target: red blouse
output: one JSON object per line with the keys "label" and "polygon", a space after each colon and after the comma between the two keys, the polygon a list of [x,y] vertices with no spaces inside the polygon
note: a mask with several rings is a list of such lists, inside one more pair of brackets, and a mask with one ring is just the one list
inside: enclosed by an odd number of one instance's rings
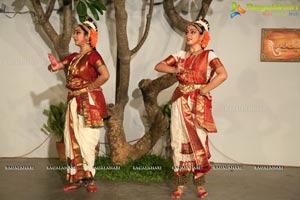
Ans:
{"label": "red blouse", "polygon": [[90,84],[95,81],[99,74],[97,70],[101,65],[104,65],[104,62],[101,56],[97,51],[94,50],[87,53],[82,56],[78,57],[78,53],[73,53],[66,57],[63,62],[66,71],[67,79],[66,87],[71,90],[76,90],[80,89],[85,88]]}

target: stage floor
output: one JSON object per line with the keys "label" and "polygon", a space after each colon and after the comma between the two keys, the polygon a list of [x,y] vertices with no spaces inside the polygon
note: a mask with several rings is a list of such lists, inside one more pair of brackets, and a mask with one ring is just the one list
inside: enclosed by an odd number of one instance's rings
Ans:
{"label": "stage floor", "polygon": [[[174,188],[173,182],[159,183],[143,183],[115,181],[95,180],[99,190],[97,193],[89,193],[83,188],[73,191],[66,192],[62,191],[62,187],[66,183],[63,176],[56,170],[50,168],[58,165],[59,161],[56,159],[48,159],[2,158],[0,161],[0,199],[3,200],[65,200],[80,200],[85,199],[92,200],[96,199],[111,200],[154,200],[171,199],[170,194]],[[294,200],[300,200],[300,168],[288,167],[281,168],[276,166],[266,168],[262,166],[255,166],[216,164],[215,162],[214,167],[206,177],[207,182],[205,187],[209,194],[205,199],[210,200]],[[185,195],[180,199],[186,199],[190,200],[197,199],[197,193],[190,179],[185,190]]]}

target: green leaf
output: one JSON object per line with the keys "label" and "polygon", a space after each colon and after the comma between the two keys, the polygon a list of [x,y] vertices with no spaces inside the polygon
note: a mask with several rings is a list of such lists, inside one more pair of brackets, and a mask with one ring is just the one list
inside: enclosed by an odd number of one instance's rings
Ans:
{"label": "green leaf", "polygon": [[79,20],[82,24],[85,20],[87,18],[84,16],[79,16]]}
{"label": "green leaf", "polygon": [[48,109],[46,109],[42,112],[47,116],[48,116],[48,119],[46,124],[43,124],[43,128],[49,132],[49,133],[54,134],[55,137],[57,141],[63,141],[64,129],[65,119],[67,108],[67,104],[62,102],[56,105],[50,105],[49,111]]}
{"label": "green leaf", "polygon": [[77,14],[78,12],[79,17],[85,17],[87,14],[87,7],[85,3],[81,1],[79,1],[76,8],[77,10]]}
{"label": "green leaf", "polygon": [[106,7],[103,5],[105,4],[103,4],[98,1],[90,1],[93,7],[95,7],[101,14],[102,16],[103,14],[103,10],[106,10]]}
{"label": "green leaf", "polygon": [[90,10],[93,15],[93,17],[97,20],[99,20],[99,16],[96,9],[95,8],[91,3],[87,2],[87,4]]}
{"label": "green leaf", "polygon": [[97,0],[87,0],[90,1],[92,3],[99,4],[97,6],[102,10],[106,10],[106,7],[101,1]]}
{"label": "green leaf", "polygon": [[105,11],[106,11],[106,6],[102,3],[100,1],[96,1],[96,2],[101,9]]}
{"label": "green leaf", "polygon": [[49,116],[50,112],[50,110],[45,109],[43,112],[44,115]]}

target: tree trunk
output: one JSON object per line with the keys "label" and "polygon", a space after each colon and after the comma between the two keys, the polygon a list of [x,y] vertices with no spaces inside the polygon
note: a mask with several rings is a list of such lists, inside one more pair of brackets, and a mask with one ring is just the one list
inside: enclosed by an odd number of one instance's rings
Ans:
{"label": "tree trunk", "polygon": [[107,123],[108,131],[107,131],[112,161],[116,164],[124,164],[130,160],[136,160],[148,152],[149,152],[156,142],[168,127],[168,119],[164,117],[157,103],[157,96],[160,91],[158,88],[164,85],[159,83],[162,79],[158,79],[157,83],[147,80],[142,81],[139,86],[142,91],[145,103],[146,110],[152,123],[149,131],[146,132],[144,136],[133,145],[126,142],[125,134],[123,128],[124,110],[128,100],[128,89],[130,77],[130,63],[131,55],[137,52],[145,40],[149,31],[151,15],[154,1],[151,0],[145,33],[136,47],[130,51],[128,43],[127,30],[127,14],[125,8],[125,0],[115,0],[114,4],[115,6],[117,34],[118,53],[117,51],[118,59],[118,64],[117,68],[118,70],[117,79],[116,104],[108,106],[111,117],[110,121]]}
{"label": "tree trunk", "polygon": [[110,120],[107,124],[108,129],[107,131],[112,161],[117,164],[122,164],[127,162],[128,153],[132,149],[130,144],[127,143],[123,127],[124,111],[126,105],[128,101],[128,91],[130,76],[130,64],[131,54],[128,43],[127,30],[127,13],[125,9],[125,0],[115,0],[114,3],[116,21],[117,39],[117,57],[117,77],[116,100],[116,105],[109,105],[109,112],[111,116]]}

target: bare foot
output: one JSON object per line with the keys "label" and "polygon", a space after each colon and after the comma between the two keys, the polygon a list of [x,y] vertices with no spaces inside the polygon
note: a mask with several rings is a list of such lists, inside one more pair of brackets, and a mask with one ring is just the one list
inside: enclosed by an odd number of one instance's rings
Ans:
{"label": "bare foot", "polygon": [[201,186],[197,186],[198,196],[199,198],[203,198],[208,195],[208,192],[204,189],[205,188]]}
{"label": "bare foot", "polygon": [[74,190],[79,188],[82,186],[78,183],[74,183],[63,187],[63,190],[66,191]]}
{"label": "bare foot", "polygon": [[175,198],[178,199],[183,195],[184,191],[183,190],[183,186],[177,186],[175,191],[171,194],[171,198]]}
{"label": "bare foot", "polygon": [[96,186],[95,187],[94,183],[89,183],[87,186],[87,191],[89,192],[93,192],[91,193],[96,192],[98,191],[98,190]]}

